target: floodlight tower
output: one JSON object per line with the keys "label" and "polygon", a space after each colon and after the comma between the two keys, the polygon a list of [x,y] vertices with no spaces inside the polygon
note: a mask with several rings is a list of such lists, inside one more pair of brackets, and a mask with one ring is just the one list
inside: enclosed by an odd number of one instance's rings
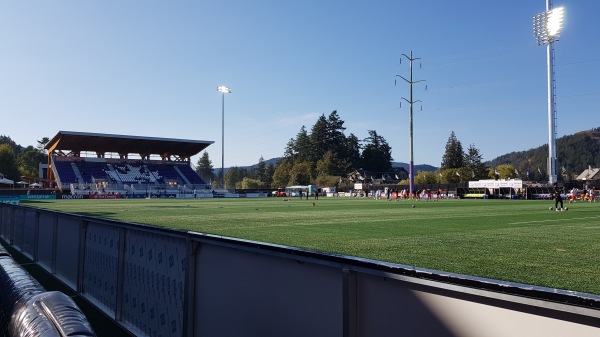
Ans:
{"label": "floodlight tower", "polygon": [[533,28],[536,39],[538,45],[547,45],[547,51],[548,97],[548,114],[549,144],[548,142],[549,154],[547,168],[549,178],[548,182],[552,184],[556,183],[558,170],[557,166],[556,143],[556,116],[555,91],[556,89],[554,77],[554,53],[553,42],[558,40],[562,26],[564,14],[564,7],[552,8],[551,0],[546,0],[546,11],[535,15],[533,19]]}
{"label": "floodlight tower", "polygon": [[218,92],[222,93],[222,162],[221,169],[222,179],[221,184],[222,182],[222,188],[225,188],[224,167],[224,111],[225,93],[231,93],[231,89],[225,86],[218,86],[217,89]]}

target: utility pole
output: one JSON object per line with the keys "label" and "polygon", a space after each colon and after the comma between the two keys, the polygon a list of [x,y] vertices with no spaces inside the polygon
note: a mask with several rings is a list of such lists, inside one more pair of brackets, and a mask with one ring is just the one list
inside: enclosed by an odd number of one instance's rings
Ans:
{"label": "utility pole", "polygon": [[409,60],[410,66],[410,79],[407,79],[400,75],[396,75],[404,80],[409,83],[410,89],[410,100],[403,97],[400,97],[408,102],[410,106],[410,145],[410,151],[409,174],[409,193],[412,197],[414,188],[414,171],[413,148],[413,103],[422,102],[419,100],[413,101],[413,84],[420,82],[424,82],[426,80],[421,80],[413,81],[413,61],[421,59],[413,57],[413,51],[410,52],[410,57],[405,54],[400,54]]}

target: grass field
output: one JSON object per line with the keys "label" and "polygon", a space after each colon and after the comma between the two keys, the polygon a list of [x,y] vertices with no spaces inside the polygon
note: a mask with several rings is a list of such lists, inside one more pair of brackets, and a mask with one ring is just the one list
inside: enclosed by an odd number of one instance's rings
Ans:
{"label": "grass field", "polygon": [[550,201],[481,200],[446,200],[437,202],[391,201],[367,199],[322,198],[318,201],[276,198],[254,199],[190,199],[64,200],[23,202],[28,205],[90,216],[101,217],[280,244],[367,258],[463,274],[577,291],[600,294],[600,203],[577,202],[568,206],[569,210],[565,212],[549,211]]}

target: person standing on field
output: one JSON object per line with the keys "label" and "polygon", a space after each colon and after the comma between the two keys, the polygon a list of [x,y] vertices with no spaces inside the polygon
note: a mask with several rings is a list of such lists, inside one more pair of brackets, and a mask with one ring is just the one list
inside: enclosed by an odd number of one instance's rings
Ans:
{"label": "person standing on field", "polygon": [[[562,211],[564,210],[563,205],[563,199],[559,190],[556,190],[554,195],[555,205],[555,210],[558,211]],[[560,210],[558,206],[560,202]]]}

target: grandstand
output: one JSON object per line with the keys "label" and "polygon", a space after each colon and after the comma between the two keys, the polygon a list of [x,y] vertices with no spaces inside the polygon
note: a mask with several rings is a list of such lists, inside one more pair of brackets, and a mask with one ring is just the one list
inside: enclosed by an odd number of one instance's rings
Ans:
{"label": "grandstand", "polygon": [[188,191],[203,190],[211,188],[191,167],[190,158],[215,142],[209,141],[187,140],[119,135],[60,131],[45,145],[48,152],[48,178],[55,182],[55,186],[64,193],[79,194],[105,194],[135,196],[143,196],[154,191],[160,191],[165,195],[172,195]]}

